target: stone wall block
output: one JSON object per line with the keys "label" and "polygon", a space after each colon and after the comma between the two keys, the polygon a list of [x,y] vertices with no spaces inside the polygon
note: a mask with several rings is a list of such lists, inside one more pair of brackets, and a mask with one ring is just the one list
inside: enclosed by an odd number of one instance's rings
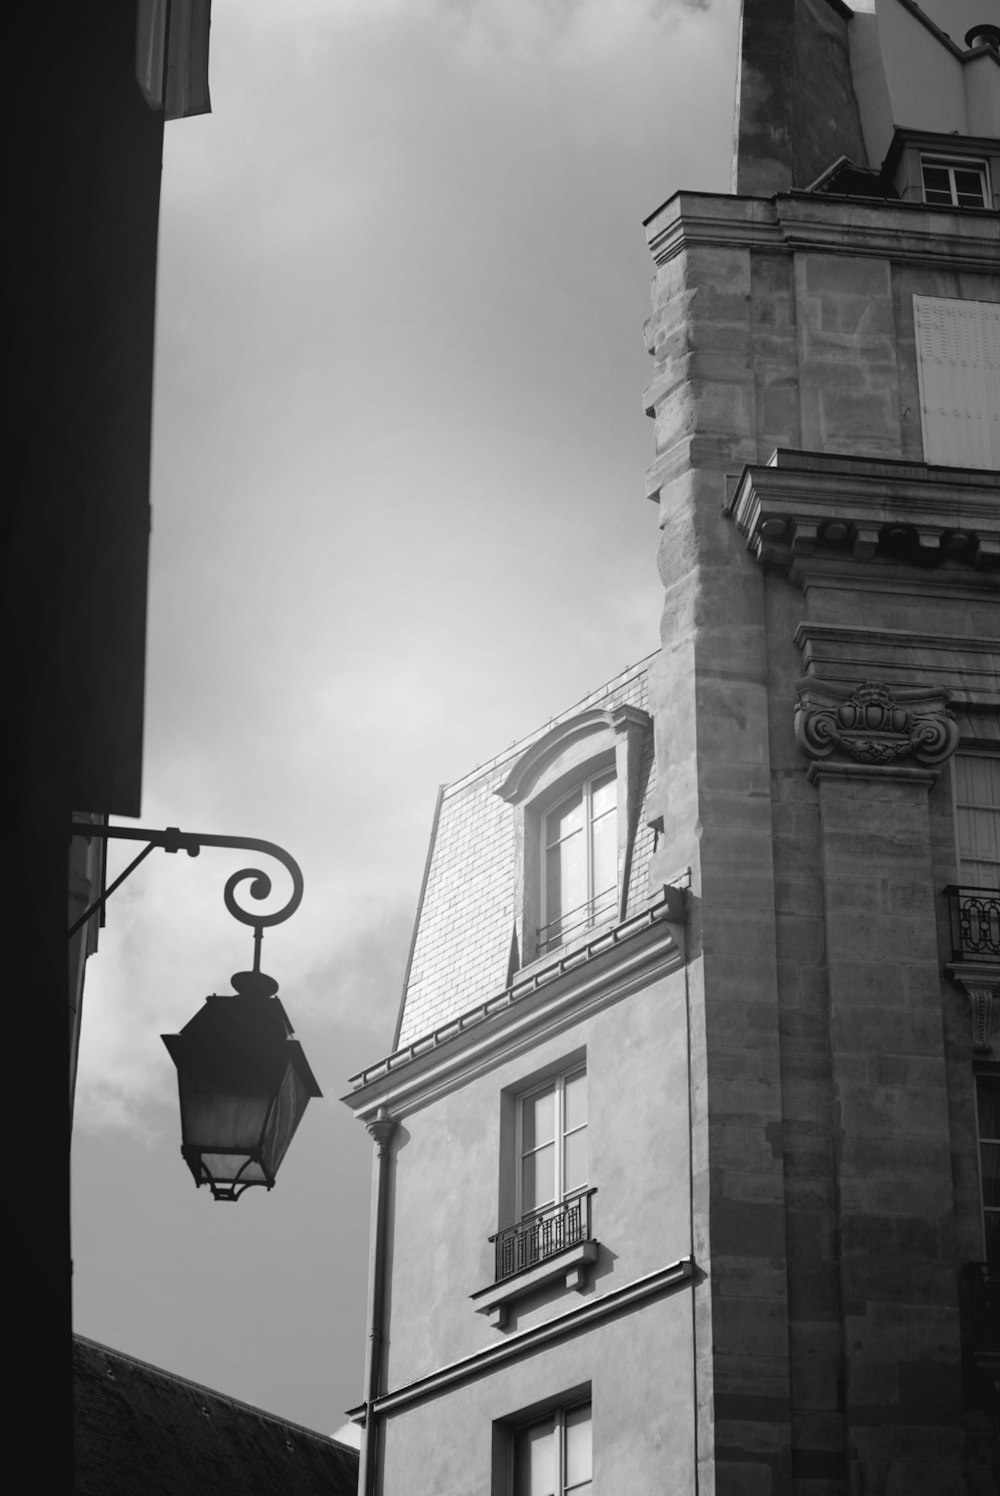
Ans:
{"label": "stone wall block", "polygon": [[883,1137],[888,1129],[895,1134],[903,1133],[910,1137],[940,1137],[947,1128],[946,1094],[941,1083],[942,1079],[939,1068],[934,1078],[938,1084],[933,1088],[913,1085],[909,1086],[903,1081],[893,1084],[876,1084],[869,1082],[859,1086],[839,1085],[837,1095],[841,1122],[845,1129],[857,1134],[868,1133],[876,1138]]}
{"label": "stone wall block", "polygon": [[936,1059],[940,1052],[941,1036],[940,1018],[936,1013],[907,1011],[909,1007],[903,974],[896,972],[882,980],[875,974],[864,980],[861,974],[851,981],[850,990],[857,1000],[847,1005],[842,998],[837,1010],[831,1016],[831,1040],[840,1052],[852,1051],[866,1055],[885,1053],[932,1056]]}
{"label": "stone wall block", "polygon": [[730,1296],[725,1279],[717,1277],[714,1301],[713,1330],[717,1352],[723,1356],[748,1357],[755,1362],[760,1359],[761,1368],[766,1370],[767,1358],[775,1358],[774,1370],[783,1376],[787,1346],[787,1322],[782,1304],[760,1299]]}
{"label": "stone wall block", "polygon": [[[840,1398],[836,1370],[840,1345],[840,1313],[834,1308],[836,1318],[834,1323],[827,1318],[795,1318],[789,1326],[789,1337],[796,1374],[793,1398],[798,1407],[816,1409],[836,1409]],[[843,1436],[839,1425],[826,1423],[822,1427],[827,1439],[834,1431]]]}
{"label": "stone wall block", "polygon": [[735,1255],[744,1255],[770,1258],[785,1255],[784,1211],[781,1205],[738,1201],[723,1197],[716,1199],[712,1214],[712,1239],[714,1250]]}
{"label": "stone wall block", "polygon": [[[778,880],[775,885],[775,908],[781,915],[799,915],[817,918],[822,915],[824,903],[824,893],[821,881],[817,878],[809,879],[794,878]],[[783,946],[779,945],[782,955],[790,955]]]}

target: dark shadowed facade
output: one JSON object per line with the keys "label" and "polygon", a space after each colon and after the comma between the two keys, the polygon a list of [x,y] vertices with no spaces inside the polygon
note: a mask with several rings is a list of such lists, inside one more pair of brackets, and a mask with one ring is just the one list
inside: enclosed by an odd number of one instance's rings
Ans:
{"label": "dark shadowed facade", "polygon": [[370,1340],[360,1486],[363,1496],[533,1496],[675,1492],[690,1496],[986,1496],[995,1491],[1000,1030],[992,1023],[1000,976],[1000,232],[1000,31],[987,24],[962,42],[946,36],[909,0],[744,0],[732,195],[677,192],[646,223],[656,273],[646,342],[655,363],[644,401],[656,434],[647,494],[659,507],[664,604],[660,650],[441,794],[393,1051],[353,1079],[349,1101],[376,1141]]}
{"label": "dark shadowed facade", "polygon": [[332,1439],[82,1337],[74,1337],[74,1360],[76,1496],[271,1496],[356,1496],[358,1452]]}
{"label": "dark shadowed facade", "polygon": [[[55,0],[18,12],[10,87],[8,197],[13,230],[8,237],[7,428],[2,585],[7,759],[11,769],[11,886],[6,907],[6,949],[30,1039],[13,1068],[12,1113],[31,1118],[29,1144],[12,1149],[10,1245],[20,1285],[45,1314],[16,1342],[20,1371],[13,1396],[27,1399],[11,1420],[29,1425],[41,1385],[58,1434],[39,1451],[38,1480],[55,1491],[70,1488],[71,1346],[67,1073],[72,1087],[84,962],[97,931],[82,935],[71,952],[67,983],[67,903],[79,913],[100,876],[100,859],[75,847],[69,829],[73,813],[134,816],[140,811],[149,508],[149,470],[157,236],[164,119],[205,111],[209,0],[173,0],[168,67],[162,58],[168,7],[153,0],[105,0],[93,7]],[[53,1073],[40,1080],[38,1062]]]}

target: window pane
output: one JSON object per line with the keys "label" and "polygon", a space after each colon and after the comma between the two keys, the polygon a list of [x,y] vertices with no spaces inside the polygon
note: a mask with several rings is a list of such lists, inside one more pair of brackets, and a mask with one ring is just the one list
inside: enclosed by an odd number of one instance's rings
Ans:
{"label": "window pane", "polygon": [[1000,1211],[988,1211],[985,1216],[987,1260],[991,1273],[995,1274],[1000,1266]]}
{"label": "window pane", "polygon": [[565,1416],[565,1483],[567,1490],[578,1490],[592,1478],[591,1431],[591,1409],[587,1406],[569,1411]]}
{"label": "window pane", "polygon": [[991,1209],[1000,1209],[1000,1144],[983,1144],[981,1148],[983,1199],[984,1207]]}
{"label": "window pane", "polygon": [[563,1191],[564,1195],[587,1184],[587,1132],[585,1127],[565,1138],[565,1153]]}
{"label": "window pane", "polygon": [[583,802],[582,789],[551,811],[546,819],[546,844],[550,845],[582,829],[583,823]]}
{"label": "window pane", "polygon": [[[587,896],[586,873],[586,844],[582,830],[550,848],[546,858],[546,924],[549,924],[585,903]],[[549,930],[550,937],[555,931]]]}
{"label": "window pane", "polygon": [[930,202],[941,202],[950,203],[952,199],[950,175],[946,166],[936,166],[924,163],[922,167],[923,180],[926,200]]}
{"label": "window pane", "polygon": [[959,205],[964,206],[979,207],[984,206],[984,200],[981,174],[977,171],[955,168],[955,183]]}
{"label": "window pane", "polygon": [[555,1197],[555,1144],[549,1144],[522,1159],[522,1178],[521,1213],[527,1214],[553,1201]]}
{"label": "window pane", "polygon": [[580,1071],[566,1079],[564,1089],[564,1130],[571,1131],[586,1123],[587,1119],[587,1098],[586,1075],[585,1071]]}
{"label": "window pane", "polygon": [[555,1135],[555,1086],[551,1085],[541,1091],[535,1092],[523,1098],[521,1104],[522,1128],[522,1153],[527,1152],[542,1144],[551,1142]]}
{"label": "window pane", "polygon": [[1000,1080],[981,1075],[977,1079],[979,1134],[982,1140],[1000,1140]]}
{"label": "window pane", "polygon": [[613,896],[617,889],[617,818],[615,814],[608,814],[592,824],[592,857],[593,861],[592,892],[600,907],[594,912],[605,912],[609,902],[607,898],[600,900],[601,895],[611,895],[610,901],[613,906]]}
{"label": "window pane", "polygon": [[611,772],[593,781],[591,788],[592,817],[595,818],[617,810],[617,782],[615,772]]}
{"label": "window pane", "polygon": [[554,1428],[551,1422],[517,1432],[515,1440],[515,1473],[514,1486],[515,1496],[557,1496],[555,1486],[556,1472]]}

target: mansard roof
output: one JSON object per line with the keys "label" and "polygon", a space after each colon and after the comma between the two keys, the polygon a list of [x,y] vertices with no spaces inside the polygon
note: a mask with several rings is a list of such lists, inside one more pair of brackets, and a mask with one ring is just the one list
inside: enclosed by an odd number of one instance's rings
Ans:
{"label": "mansard roof", "polygon": [[[507,986],[511,978],[511,945],[515,925],[514,808],[500,793],[515,767],[536,744],[543,744],[563,725],[576,720],[604,720],[622,708],[648,710],[648,668],[652,656],[625,671],[493,759],[441,791],[401,1003],[394,1049],[430,1032]],[[629,915],[646,900],[646,867],[653,837],[642,811],[627,898]],[[650,745],[643,794],[648,805],[652,801],[654,772]]]}

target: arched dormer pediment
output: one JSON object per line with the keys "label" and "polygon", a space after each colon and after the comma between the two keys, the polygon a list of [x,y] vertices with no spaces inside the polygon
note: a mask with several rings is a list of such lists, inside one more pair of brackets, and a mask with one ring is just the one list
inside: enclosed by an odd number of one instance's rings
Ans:
{"label": "arched dormer pediment", "polygon": [[619,744],[624,747],[627,760],[638,760],[641,745],[653,728],[648,714],[636,707],[624,705],[609,709],[590,708],[558,724],[533,743],[519,756],[506,778],[494,792],[513,806],[522,804],[534,797],[554,771],[570,770],[598,758],[605,752],[614,753],[617,760]]}

